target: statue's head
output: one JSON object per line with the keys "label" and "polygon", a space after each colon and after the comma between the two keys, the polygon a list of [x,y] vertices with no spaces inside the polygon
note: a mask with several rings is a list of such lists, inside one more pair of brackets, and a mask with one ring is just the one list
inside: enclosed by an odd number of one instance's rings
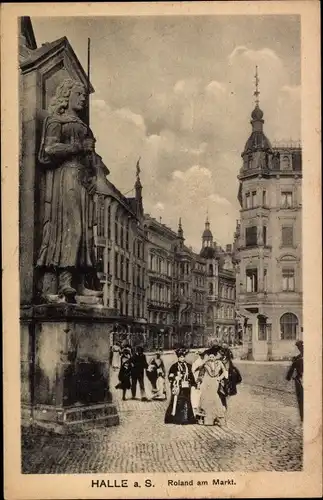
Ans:
{"label": "statue's head", "polygon": [[51,100],[49,107],[50,114],[63,114],[69,109],[79,112],[83,109],[86,98],[86,91],[84,85],[77,81],[70,79],[65,79],[56,89],[55,94]]}

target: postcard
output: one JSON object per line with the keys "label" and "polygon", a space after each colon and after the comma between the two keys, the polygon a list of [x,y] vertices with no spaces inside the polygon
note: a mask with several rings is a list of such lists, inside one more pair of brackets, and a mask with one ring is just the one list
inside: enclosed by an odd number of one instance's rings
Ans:
{"label": "postcard", "polygon": [[5,498],[9,500],[101,498],[211,498],[320,497],[322,493],[322,356],[320,90],[320,44],[319,3],[314,1],[143,2],[2,4],[2,135],[3,249]]}

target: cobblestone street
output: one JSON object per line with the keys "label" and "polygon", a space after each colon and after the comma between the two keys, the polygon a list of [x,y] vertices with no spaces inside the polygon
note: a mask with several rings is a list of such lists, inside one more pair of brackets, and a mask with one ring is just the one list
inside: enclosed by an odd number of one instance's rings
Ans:
{"label": "cobblestone street", "polygon": [[[241,383],[238,394],[229,400],[228,422],[225,428],[200,426],[200,425],[185,426],[165,425],[163,422],[167,401],[156,401],[142,402],[138,400],[121,401],[119,394],[115,394],[121,422],[119,426],[88,431],[78,436],[58,436],[46,434],[41,431],[33,434],[28,430],[23,430],[23,473],[52,473],[173,472],[250,471],[268,470],[283,471],[296,471],[302,469],[302,429],[300,425],[294,394],[282,389],[276,390],[269,386]],[[261,363],[256,369],[260,372],[267,369]],[[244,377],[244,365],[239,366]],[[111,386],[117,377],[113,373]]]}

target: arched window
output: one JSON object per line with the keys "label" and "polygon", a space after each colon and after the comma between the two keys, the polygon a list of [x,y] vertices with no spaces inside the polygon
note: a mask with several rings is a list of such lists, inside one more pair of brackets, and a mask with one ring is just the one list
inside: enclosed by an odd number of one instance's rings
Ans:
{"label": "arched window", "polygon": [[213,284],[211,283],[209,283],[209,294],[212,295],[213,295]]}
{"label": "arched window", "polygon": [[297,337],[298,319],[296,315],[292,313],[286,313],[282,315],[280,319],[281,337],[282,340],[295,340]]}

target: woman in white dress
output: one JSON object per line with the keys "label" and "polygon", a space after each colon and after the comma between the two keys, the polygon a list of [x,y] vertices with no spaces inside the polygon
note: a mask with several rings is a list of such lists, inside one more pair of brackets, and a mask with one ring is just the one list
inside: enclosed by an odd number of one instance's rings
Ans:
{"label": "woman in white dress", "polygon": [[120,369],[121,363],[121,348],[119,342],[116,342],[114,346],[113,344],[112,351],[112,369],[116,371]]}
{"label": "woman in white dress", "polygon": [[221,380],[228,377],[228,373],[220,358],[221,358],[220,348],[218,346],[210,348],[206,353],[207,357],[199,369],[199,375],[198,380],[200,384],[201,395],[200,400],[200,412],[203,416],[204,425],[216,425],[223,426],[226,410],[221,401],[218,391]]}

